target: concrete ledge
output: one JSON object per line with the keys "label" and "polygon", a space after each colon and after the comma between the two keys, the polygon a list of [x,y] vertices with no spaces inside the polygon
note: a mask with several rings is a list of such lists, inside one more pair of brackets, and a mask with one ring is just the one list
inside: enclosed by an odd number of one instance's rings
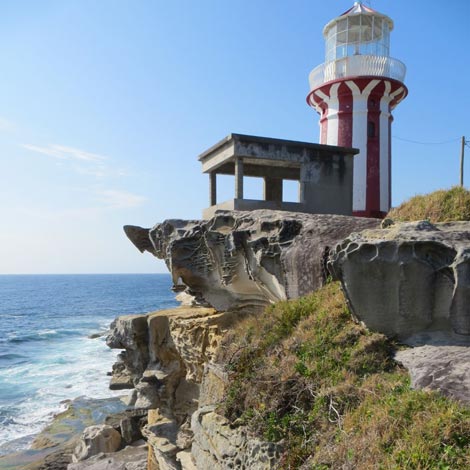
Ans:
{"label": "concrete ledge", "polygon": [[229,210],[248,211],[261,209],[278,210],[294,212],[307,212],[304,204],[300,203],[257,200],[245,199],[231,199],[207,208],[203,212],[203,219],[209,219],[214,216],[217,210]]}

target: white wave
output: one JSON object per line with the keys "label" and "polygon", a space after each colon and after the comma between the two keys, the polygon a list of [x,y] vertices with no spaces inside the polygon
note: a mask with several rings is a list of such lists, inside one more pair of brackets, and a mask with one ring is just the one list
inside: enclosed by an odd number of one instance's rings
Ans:
{"label": "white wave", "polygon": [[42,336],[48,336],[57,334],[57,330],[53,329],[46,329],[44,330],[39,330],[37,333],[37,335]]}
{"label": "white wave", "polygon": [[107,348],[102,338],[93,339],[83,338],[79,340],[69,340],[56,343],[54,348],[42,353],[40,362],[19,365],[0,371],[0,382],[7,384],[15,385],[28,393],[28,397],[10,405],[14,409],[10,424],[0,426],[0,446],[13,440],[23,438],[19,444],[24,446],[26,442],[31,442],[28,437],[38,433],[51,422],[54,416],[65,409],[65,405],[61,402],[82,396],[89,398],[105,398],[122,395],[122,392],[109,390],[109,378],[106,373],[111,370],[111,366],[115,362],[117,353]]}

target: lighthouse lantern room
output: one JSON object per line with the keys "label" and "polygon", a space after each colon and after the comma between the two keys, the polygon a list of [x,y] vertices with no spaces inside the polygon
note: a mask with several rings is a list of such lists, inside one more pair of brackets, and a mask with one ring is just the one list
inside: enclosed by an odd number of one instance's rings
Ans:
{"label": "lighthouse lantern room", "polygon": [[353,195],[353,213],[358,216],[373,217],[383,217],[391,207],[391,123],[393,119],[390,111],[407,96],[407,87],[403,84],[407,67],[398,60],[390,57],[390,33],[393,29],[393,21],[388,17],[364,5],[360,2],[356,2],[353,7],[327,24],[323,31],[326,46],[325,62],[314,69],[309,76],[311,90],[307,98],[308,104],[315,108],[320,115],[320,143],[345,147],[355,147],[360,151],[354,160]]}

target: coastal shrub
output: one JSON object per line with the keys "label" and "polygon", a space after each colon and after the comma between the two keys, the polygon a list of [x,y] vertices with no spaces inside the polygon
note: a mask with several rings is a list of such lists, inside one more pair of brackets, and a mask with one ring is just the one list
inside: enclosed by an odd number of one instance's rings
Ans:
{"label": "coastal shrub", "polygon": [[281,442],[286,450],[281,459],[280,468],[285,469],[447,469],[470,468],[470,409],[432,392],[411,390],[408,373],[397,365],[392,358],[395,345],[383,335],[371,332],[353,321],[338,283],[330,283],[316,293],[295,301],[281,302],[267,309],[263,315],[244,318],[224,341],[218,359],[226,364],[230,379],[226,399],[219,410],[235,424],[243,424],[255,435],[269,441]]}
{"label": "coastal shrub", "polygon": [[455,186],[448,190],[439,190],[429,194],[415,196],[390,211],[387,217],[397,221],[405,221],[428,220],[432,223],[440,222],[459,221],[465,221],[470,220],[470,191],[459,186]]}

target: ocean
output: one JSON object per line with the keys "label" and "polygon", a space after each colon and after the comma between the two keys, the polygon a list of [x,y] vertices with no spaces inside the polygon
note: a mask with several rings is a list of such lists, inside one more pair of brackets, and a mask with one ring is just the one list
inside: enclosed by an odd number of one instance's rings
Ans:
{"label": "ocean", "polygon": [[23,450],[29,446],[35,435],[51,422],[54,415],[66,408],[64,401],[79,398],[104,398],[123,394],[123,392],[113,392],[108,389],[109,372],[118,352],[107,347],[105,343],[105,334],[114,317],[127,314],[144,313],[178,305],[171,290],[171,277],[165,274],[123,274],[119,275],[0,275],[0,455]]}

